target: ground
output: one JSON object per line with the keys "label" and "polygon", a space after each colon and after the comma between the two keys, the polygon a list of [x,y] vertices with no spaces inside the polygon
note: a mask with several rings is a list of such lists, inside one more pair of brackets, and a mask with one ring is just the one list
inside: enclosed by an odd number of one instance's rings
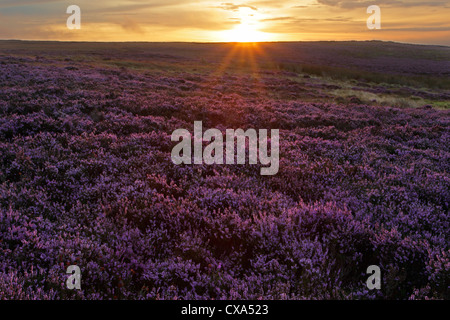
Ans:
{"label": "ground", "polygon": [[[377,298],[392,299],[449,298],[449,163],[450,48],[379,42],[338,42],[239,44],[58,43],[1,41],[0,52],[0,298],[47,299],[341,299]],[[276,176],[262,177],[258,165],[176,165],[171,160],[171,133],[180,127],[192,131],[194,121],[203,121],[203,128],[234,129],[280,129],[280,171]],[[82,290],[73,291],[66,289],[66,267],[77,264],[82,271]],[[366,270],[372,264],[382,268],[382,290],[368,291]]]}

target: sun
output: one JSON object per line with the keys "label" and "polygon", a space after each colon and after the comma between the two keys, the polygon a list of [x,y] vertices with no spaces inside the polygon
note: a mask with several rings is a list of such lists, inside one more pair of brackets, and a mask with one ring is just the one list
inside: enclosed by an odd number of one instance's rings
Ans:
{"label": "sun", "polygon": [[236,27],[230,30],[223,31],[221,35],[222,40],[228,42],[258,42],[269,41],[273,40],[271,34],[260,31],[264,26],[259,20],[257,13],[253,9],[245,7],[241,7],[238,12],[238,16],[237,18],[240,22]]}
{"label": "sun", "polygon": [[231,30],[224,31],[222,35],[224,41],[231,42],[255,42],[270,41],[270,35],[266,33],[259,31],[252,26],[243,24],[240,25]]}

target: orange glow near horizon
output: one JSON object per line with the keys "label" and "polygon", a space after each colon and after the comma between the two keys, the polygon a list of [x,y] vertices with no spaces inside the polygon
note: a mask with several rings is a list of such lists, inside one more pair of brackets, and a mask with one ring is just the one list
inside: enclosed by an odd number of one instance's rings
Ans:
{"label": "orange glow near horizon", "polygon": [[226,42],[257,42],[276,41],[281,40],[274,35],[262,32],[256,29],[252,26],[244,24],[241,24],[233,29],[224,31],[220,33],[220,37],[221,41]]}
{"label": "orange glow near horizon", "polygon": [[260,42],[283,41],[319,41],[376,40],[428,44],[450,45],[450,6],[446,5],[439,6],[434,3],[429,4],[420,0],[409,0],[408,4],[401,2],[381,5],[382,30],[369,31],[365,23],[369,16],[366,11],[367,7],[356,0],[343,6],[341,1],[295,0],[248,2],[220,2],[209,0],[155,0],[148,4],[143,1],[121,0],[100,1],[78,0],[77,4],[81,9],[81,30],[67,30],[66,21],[69,16],[66,12],[67,5],[53,0],[32,1],[24,0],[0,2],[0,39],[115,42],[130,41],[155,42]]}

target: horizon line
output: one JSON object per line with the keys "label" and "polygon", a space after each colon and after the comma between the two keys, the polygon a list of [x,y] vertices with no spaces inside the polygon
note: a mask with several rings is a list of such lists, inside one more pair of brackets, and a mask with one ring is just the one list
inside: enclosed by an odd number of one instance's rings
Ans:
{"label": "horizon line", "polygon": [[130,44],[135,43],[162,44],[168,44],[172,43],[183,44],[271,44],[294,43],[308,43],[331,42],[339,43],[352,42],[373,42],[392,43],[408,45],[427,46],[433,46],[450,48],[450,45],[440,44],[432,44],[420,43],[404,42],[389,40],[311,40],[307,41],[301,40],[270,41],[238,42],[240,41],[103,41],[81,40],[46,40],[24,39],[0,39],[0,42],[46,42],[69,43],[96,43],[100,44],[111,43],[128,43]]}

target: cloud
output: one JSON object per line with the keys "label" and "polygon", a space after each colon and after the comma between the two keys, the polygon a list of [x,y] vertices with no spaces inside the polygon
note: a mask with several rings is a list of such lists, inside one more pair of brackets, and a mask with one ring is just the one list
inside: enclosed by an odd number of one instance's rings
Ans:
{"label": "cloud", "polygon": [[418,32],[431,32],[429,31],[436,32],[442,32],[440,31],[448,32],[450,31],[450,27],[412,27],[408,28],[406,27],[404,28],[384,28],[383,31],[399,31]]}
{"label": "cloud", "polygon": [[257,12],[258,8],[254,6],[243,4],[239,4],[237,5],[233,3],[223,3],[219,6],[217,6],[213,8],[218,8],[229,11],[237,11],[241,8],[248,8],[253,10]]}
{"label": "cloud", "polygon": [[281,21],[295,24],[299,24],[303,22],[317,22],[321,23],[330,22],[347,22],[352,21],[351,19],[343,17],[326,18],[322,19],[314,18],[302,18],[300,19],[296,17],[276,17],[274,18],[262,19],[261,22],[277,22]]}
{"label": "cloud", "polygon": [[270,18],[259,20],[262,22],[281,21],[285,21],[294,20],[296,19],[293,17],[273,17],[275,18]]}
{"label": "cloud", "polygon": [[35,5],[51,3],[62,2],[59,0],[2,0],[0,3],[0,8],[13,7],[17,7]]}
{"label": "cloud", "polygon": [[[117,0],[115,1],[108,1],[108,6],[101,6],[97,5],[95,9],[90,11],[95,12],[111,13],[114,12],[131,12],[129,11],[139,12],[145,9],[151,9],[168,7],[186,5],[186,0],[153,0],[149,1],[139,0]],[[89,4],[85,6],[90,6]]]}
{"label": "cloud", "polygon": [[145,32],[145,30],[143,28],[136,20],[132,19],[128,16],[126,16],[120,23],[120,24],[125,31],[127,31],[139,34],[144,34]]}
{"label": "cloud", "polygon": [[318,3],[323,5],[332,6],[351,9],[352,8],[363,7],[367,7],[371,5],[376,4],[380,6],[382,5],[392,7],[444,7],[450,4],[450,1],[409,1],[407,2],[398,0],[388,1],[383,0],[379,0],[374,3],[374,1],[368,0],[353,0],[349,1],[337,0],[317,0]]}

